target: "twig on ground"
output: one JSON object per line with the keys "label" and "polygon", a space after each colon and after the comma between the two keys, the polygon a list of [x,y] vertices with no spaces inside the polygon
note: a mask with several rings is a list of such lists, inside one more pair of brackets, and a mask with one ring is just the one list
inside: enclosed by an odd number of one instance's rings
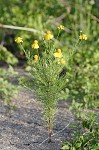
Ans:
{"label": "twig on ground", "polygon": [[[55,135],[60,133],[66,129],[70,124],[73,120],[72,118],[67,125],[61,130],[51,135],[53,136],[51,137],[55,136]],[[39,146],[43,144],[43,143],[49,139],[49,137],[47,138],[42,142],[37,146]]]}
{"label": "twig on ground", "polygon": [[17,26],[9,25],[0,24],[0,28],[7,28],[11,29],[20,30],[30,31],[31,32],[44,34],[45,33],[38,30],[32,28],[22,27]]}

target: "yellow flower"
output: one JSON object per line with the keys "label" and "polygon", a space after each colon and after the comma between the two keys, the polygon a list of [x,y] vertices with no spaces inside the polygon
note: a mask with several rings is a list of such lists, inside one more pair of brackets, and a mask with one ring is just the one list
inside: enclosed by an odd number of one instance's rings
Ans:
{"label": "yellow flower", "polygon": [[82,33],[79,37],[80,40],[87,40],[87,35],[83,34]]}
{"label": "yellow flower", "polygon": [[63,25],[59,25],[58,28],[60,30],[64,30],[64,26]]}
{"label": "yellow flower", "polygon": [[57,49],[58,54],[59,53],[62,53],[61,49]]}
{"label": "yellow flower", "polygon": [[52,31],[47,31],[47,33],[45,35],[45,40],[51,40],[53,37],[52,33],[50,32]]}
{"label": "yellow flower", "polygon": [[61,51],[61,49],[56,49],[58,50],[54,53],[54,57],[61,58],[63,55]]}
{"label": "yellow flower", "polygon": [[35,40],[32,45],[32,48],[37,49],[39,48],[38,42],[39,41]]}
{"label": "yellow flower", "polygon": [[22,43],[23,42],[23,38],[19,37],[18,36],[15,40],[16,43]]}
{"label": "yellow flower", "polygon": [[38,60],[38,55],[34,55],[34,62],[37,62]]}
{"label": "yellow flower", "polygon": [[65,64],[66,63],[64,59],[59,59],[58,62],[58,64]]}

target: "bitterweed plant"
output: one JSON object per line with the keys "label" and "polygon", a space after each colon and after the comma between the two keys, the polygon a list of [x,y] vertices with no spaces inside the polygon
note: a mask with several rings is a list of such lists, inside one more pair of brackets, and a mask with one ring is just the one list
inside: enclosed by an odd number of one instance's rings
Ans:
{"label": "bitterweed plant", "polygon": [[[61,48],[55,46],[55,38],[51,31],[47,31],[45,35],[42,40],[42,42],[38,42],[38,40],[34,40],[33,44],[31,46],[30,50],[26,50],[24,49],[22,44],[23,42],[23,38],[19,37],[14,40],[18,43],[19,43],[25,54],[29,64],[31,67],[30,73],[31,75],[31,79],[27,79],[24,84],[29,88],[32,90],[35,89],[37,96],[38,96],[37,99],[41,101],[43,105],[42,104],[44,117],[48,130],[49,143],[50,141],[51,143],[51,137],[53,129],[54,122],[54,118],[57,108],[56,110],[56,105],[59,100],[64,98],[64,94],[66,99],[66,94],[68,94],[68,90],[66,90],[66,85],[68,81],[68,71],[66,71],[66,69],[68,70],[69,63],[73,55],[74,54],[78,44],[81,40],[86,40],[87,38],[88,37],[84,34],[81,34],[74,47],[66,54],[63,52]],[[59,34],[63,29],[64,31],[64,26],[61,25],[57,27],[58,32],[58,36],[59,38]],[[32,86],[32,82],[34,85],[34,87]],[[41,43],[41,46],[38,44]]]}

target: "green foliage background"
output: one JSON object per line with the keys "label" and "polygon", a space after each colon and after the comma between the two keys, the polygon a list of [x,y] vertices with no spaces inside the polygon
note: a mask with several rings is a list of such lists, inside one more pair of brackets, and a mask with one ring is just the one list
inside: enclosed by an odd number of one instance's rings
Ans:
{"label": "green foliage background", "polygon": [[[41,32],[35,32],[37,33],[27,31],[6,29],[0,28],[0,42],[4,34],[13,33],[16,37],[19,36],[23,37],[26,42],[24,44],[25,49],[29,48],[34,39],[41,39],[42,35],[41,33],[47,30],[52,30],[56,35],[55,29],[57,25],[62,24],[65,26],[65,30],[60,36],[60,41],[57,41],[56,44],[63,47],[64,54],[68,52],[71,48],[73,44],[78,38],[80,30],[81,31],[88,35],[88,40],[85,45],[85,43],[83,43],[74,55],[74,59],[70,63],[70,68],[69,81],[66,85],[66,89],[69,91],[68,98],[73,99],[73,106],[71,109],[75,108],[77,116],[80,117],[80,111],[84,108],[99,108],[99,24],[98,26],[99,18],[99,4],[98,0],[41,0],[13,0],[15,1],[9,0],[0,0],[0,24],[5,24],[19,26],[24,27],[33,28]],[[20,48],[14,45],[15,50],[21,52]],[[2,54],[0,51],[0,60]]]}

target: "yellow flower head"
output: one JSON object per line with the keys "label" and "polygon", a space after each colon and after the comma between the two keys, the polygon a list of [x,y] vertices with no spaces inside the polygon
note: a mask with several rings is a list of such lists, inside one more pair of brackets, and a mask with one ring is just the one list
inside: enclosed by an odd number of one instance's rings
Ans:
{"label": "yellow flower head", "polygon": [[83,34],[82,33],[79,37],[80,40],[87,40],[87,35]]}
{"label": "yellow flower head", "polygon": [[47,33],[45,35],[45,40],[51,40],[53,37],[52,33],[50,32],[52,31],[47,31]]}
{"label": "yellow flower head", "polygon": [[16,43],[22,43],[23,42],[23,38],[19,37],[18,36],[15,40]]}
{"label": "yellow flower head", "polygon": [[64,59],[59,59],[58,62],[58,64],[65,64],[66,63]]}
{"label": "yellow flower head", "polygon": [[34,62],[37,62],[38,60],[38,55],[34,55]]}
{"label": "yellow flower head", "polygon": [[64,30],[64,26],[63,25],[59,25],[58,28],[60,30]]}
{"label": "yellow flower head", "polygon": [[62,55],[61,49],[59,49],[54,53],[54,57],[61,58],[62,58],[63,54]]}
{"label": "yellow flower head", "polygon": [[32,48],[37,49],[39,48],[38,42],[39,41],[35,40],[32,45]]}
{"label": "yellow flower head", "polygon": [[59,53],[63,53],[61,51],[61,49],[57,49],[58,54]]}

